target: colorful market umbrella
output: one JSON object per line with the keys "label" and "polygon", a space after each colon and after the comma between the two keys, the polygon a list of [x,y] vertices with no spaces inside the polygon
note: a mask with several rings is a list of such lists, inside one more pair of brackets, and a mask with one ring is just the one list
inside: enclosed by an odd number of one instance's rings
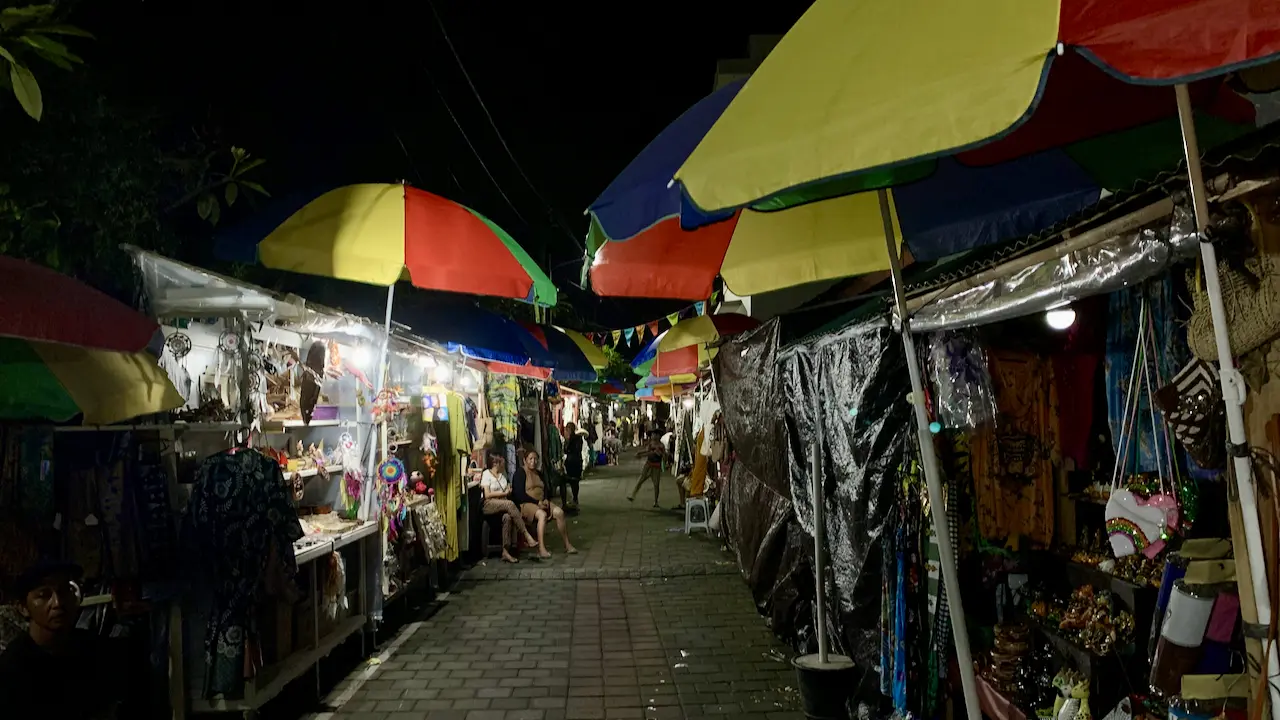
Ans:
{"label": "colorful market umbrella", "polygon": [[608,360],[600,348],[590,341],[579,332],[563,328],[558,328],[575,343],[593,368],[597,370],[603,370],[609,365]]}
{"label": "colorful market umbrella", "polygon": [[153,320],[84,283],[50,269],[10,257],[0,256],[0,323],[0,337],[4,337],[130,353],[144,350],[156,333],[159,327]]}
{"label": "colorful market umbrella", "polygon": [[[723,211],[768,201],[786,207],[802,196],[828,198],[836,185],[863,180],[861,173],[886,172],[926,159],[951,156],[989,144],[992,157],[1034,158],[1029,154],[1133,127],[1112,110],[1111,98],[1086,92],[1063,92],[1067,100],[1051,108],[1050,97],[1062,69],[1092,65],[1136,84],[1177,84],[1176,92],[1162,91],[1178,110],[1199,228],[1204,230],[1209,219],[1195,136],[1201,131],[1193,116],[1192,79],[1262,62],[1280,53],[1280,12],[1267,0],[1162,0],[1022,2],[1015,0],[984,0],[952,6],[882,0],[855,3],[817,0],[773,51],[675,175],[695,205],[707,211]],[[947,595],[968,714],[976,720],[980,712],[955,561],[943,513],[943,494],[923,401],[924,393],[908,321],[896,241],[907,229],[899,198],[880,188],[875,201],[884,217],[882,243],[871,237],[851,237],[849,252],[889,258],[914,399],[913,407]],[[1214,249],[1206,243],[1202,248],[1215,314],[1222,316]],[[814,503],[815,571],[821,578],[825,563],[821,530],[825,503]],[[1237,479],[1245,512],[1254,513],[1249,460],[1241,457]],[[1252,551],[1262,546],[1254,524],[1248,533],[1249,563],[1262,574],[1261,594],[1266,594],[1266,568]],[[1239,406],[1230,409],[1231,443],[1245,443]],[[825,626],[818,624],[818,662],[828,662]],[[816,605],[824,606],[825,585],[818,582]],[[1271,688],[1273,711],[1279,713],[1280,692]],[[813,474],[821,476],[819,449],[815,449]],[[1229,347],[1222,328],[1217,328],[1219,348]],[[1274,654],[1267,676],[1280,674]],[[902,184],[902,179],[889,177],[879,187]]]}
{"label": "colorful market umbrella", "polygon": [[142,415],[165,412],[182,406],[184,401],[154,357],[146,352],[121,352],[4,337],[0,339],[0,419],[11,420],[39,419],[63,423],[81,414],[83,423],[93,425],[115,423]]}
{"label": "colorful market umbrella", "polygon": [[533,337],[540,342],[549,355],[551,364],[546,367],[554,369],[553,376],[558,380],[572,382],[593,382],[599,375],[586,356],[576,343],[562,331],[552,326],[540,326],[524,322],[519,324]]}
{"label": "colorful market umbrella", "polygon": [[[889,268],[877,196],[856,191],[900,181],[888,198],[896,228],[915,260],[928,260],[1045,230],[1096,203],[1105,191],[1123,191],[1178,165],[1180,149],[1173,97],[1163,89],[1132,86],[1110,77],[1083,59],[1075,58],[1059,63],[1058,79],[1046,89],[1045,107],[1071,107],[1083,92],[1108,104],[1108,125],[1096,128],[1074,114],[1066,126],[1077,131],[1066,135],[1054,125],[1040,124],[990,147],[954,158],[930,160],[838,180],[760,201],[719,222],[704,223],[727,213],[692,212],[678,185],[657,179],[676,173],[679,154],[716,119],[701,106],[723,107],[721,96],[709,96],[665,130],[618,178],[633,178],[630,194],[608,193],[611,202],[593,205],[585,271],[598,295],[695,299],[706,298],[718,273],[733,292],[746,295]],[[1195,85],[1196,100],[1204,110],[1198,125],[1209,146],[1247,133],[1253,123],[1253,106],[1214,80]],[[639,201],[629,217],[621,207],[627,199]],[[669,131],[675,129],[690,134],[676,142]],[[1048,150],[1028,155],[1018,153],[1043,146]],[[637,166],[648,173],[640,175],[647,185],[635,178]]]}
{"label": "colorful market umbrella", "polygon": [[889,0],[850,3],[839,0],[818,0],[783,38],[675,174],[696,207],[717,211],[745,206],[791,191],[825,194],[820,184],[877,169],[889,185],[903,182],[891,172],[919,159],[964,151],[997,139],[1019,155],[1132,126],[1135,107],[1124,99],[1153,93],[1173,104],[1174,93],[1154,86],[1185,82],[1266,61],[1280,53],[1280,14],[1267,0],[1129,0],[1125,2],[1070,0],[1030,3],[1013,0],[985,0],[945,6]]}
{"label": "colorful market umbrella", "polygon": [[545,368],[555,368],[555,360],[545,344],[536,338],[521,324],[484,309],[474,304],[459,302],[434,303],[428,312],[409,318],[409,324],[424,337],[446,344],[449,350],[461,352],[464,356],[488,362],[499,362],[517,366],[531,364]]}
{"label": "colorful market umbrella", "polygon": [[511,298],[550,307],[558,301],[555,286],[517,242],[503,228],[476,211],[445,198],[404,184],[355,184],[334,189],[302,205],[256,244],[256,256],[263,265],[275,269],[389,287],[402,278],[423,289]]}
{"label": "colorful market umbrella", "polygon": [[704,346],[716,342],[722,338],[749,330],[759,326],[759,321],[746,315],[734,313],[724,313],[713,315],[700,315],[682,320],[667,331],[659,344],[659,351],[671,351],[690,346]]}

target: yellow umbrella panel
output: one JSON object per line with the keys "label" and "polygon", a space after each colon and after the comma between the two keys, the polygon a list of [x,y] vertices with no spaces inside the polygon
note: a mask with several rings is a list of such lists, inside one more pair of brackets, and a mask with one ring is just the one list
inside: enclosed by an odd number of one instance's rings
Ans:
{"label": "yellow umbrella panel", "polygon": [[695,203],[705,209],[741,207],[779,192],[863,169],[882,167],[980,142],[1011,128],[1030,110],[1040,88],[1048,54],[1057,44],[1059,4],[1056,0],[971,0],[960,4],[919,0],[818,0],[791,29],[716,122],[676,174]]}
{"label": "yellow umbrella panel", "polygon": [[0,418],[29,420],[38,418],[61,422],[82,413],[84,424],[111,424],[143,415],[165,412],[183,406],[184,400],[157,364],[155,357],[145,352],[123,353],[49,343],[32,342],[0,338]]}

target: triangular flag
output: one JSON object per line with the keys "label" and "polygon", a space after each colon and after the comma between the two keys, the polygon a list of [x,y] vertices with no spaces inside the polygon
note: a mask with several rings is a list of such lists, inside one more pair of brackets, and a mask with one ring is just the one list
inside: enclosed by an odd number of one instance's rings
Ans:
{"label": "triangular flag", "polygon": [[638,341],[643,341],[644,337],[644,331],[646,326],[643,323],[634,327]]}
{"label": "triangular flag", "polygon": [[650,322],[647,326],[651,334],[655,337],[658,335],[659,327],[659,321],[655,320],[655,321]]}
{"label": "triangular flag", "polygon": [[694,308],[697,315],[704,315],[706,305],[705,301],[699,301],[694,304]]}
{"label": "triangular flag", "polygon": [[619,343],[620,338],[623,333],[619,330],[613,330],[612,333],[613,346],[616,347]]}
{"label": "triangular flag", "polygon": [[720,291],[718,290],[714,290],[711,295],[709,299],[708,304],[714,307],[718,298]]}
{"label": "triangular flag", "polygon": [[679,311],[667,315],[666,319],[672,326],[676,325],[680,319],[680,315]]}
{"label": "triangular flag", "polygon": [[630,345],[635,333],[635,329],[629,327],[624,329],[624,333],[626,338],[627,344]]}
{"label": "triangular flag", "polygon": [[595,333],[590,332],[586,332],[585,336],[588,340],[594,344],[595,342]]}

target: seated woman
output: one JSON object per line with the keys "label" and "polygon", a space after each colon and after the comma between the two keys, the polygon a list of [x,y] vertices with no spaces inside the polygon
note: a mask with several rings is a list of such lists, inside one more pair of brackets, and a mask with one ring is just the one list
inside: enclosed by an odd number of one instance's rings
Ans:
{"label": "seated woman", "polygon": [[551,504],[545,497],[545,491],[542,479],[538,470],[539,458],[537,451],[528,451],[523,457],[523,467],[514,474],[512,483],[513,487],[512,498],[520,507],[520,511],[526,522],[537,522],[539,557],[550,558],[552,554],[546,550],[545,539],[545,530],[548,517],[553,519],[563,540],[566,552],[574,555],[577,551],[570,541],[564,511],[559,507]]}
{"label": "seated woman", "polygon": [[519,562],[510,551],[518,550],[518,538],[523,535],[526,544],[531,547],[539,545],[528,532],[523,518],[515,503],[510,499],[512,488],[504,473],[505,461],[501,455],[493,455],[490,459],[490,467],[483,472],[480,483],[484,496],[483,513],[487,515],[507,515],[503,519],[502,561],[513,563]]}

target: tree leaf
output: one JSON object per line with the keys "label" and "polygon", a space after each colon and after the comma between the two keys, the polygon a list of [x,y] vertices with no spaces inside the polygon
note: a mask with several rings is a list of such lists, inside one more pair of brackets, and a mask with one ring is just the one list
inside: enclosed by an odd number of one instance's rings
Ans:
{"label": "tree leaf", "polygon": [[13,7],[0,10],[0,28],[8,30],[24,25],[48,19],[55,11],[54,5],[32,5],[21,7]]}
{"label": "tree leaf", "polygon": [[221,213],[221,205],[216,198],[211,197],[213,201],[212,206],[212,210],[208,219],[211,225],[215,225],[216,226],[219,221]]}
{"label": "tree leaf", "polygon": [[215,197],[209,193],[202,194],[197,203],[197,211],[200,218],[207,220],[213,212],[213,207],[217,206],[217,201]]}
{"label": "tree leaf", "polygon": [[53,61],[51,57],[57,57],[73,63],[82,64],[83,60],[72,52],[62,43],[35,33],[29,33],[19,37],[20,41],[32,47],[43,56]]}
{"label": "tree leaf", "polygon": [[15,63],[10,65],[10,78],[15,96],[22,108],[29,116],[38,121],[41,119],[43,111],[43,102],[40,88],[34,76],[25,66]]}
{"label": "tree leaf", "polygon": [[6,49],[2,46],[0,46],[0,57],[6,60],[11,63],[15,63],[17,62],[13,55]]}
{"label": "tree leaf", "polygon": [[52,25],[48,26],[42,26],[35,31],[47,34],[55,34],[95,39],[93,34],[80,28],[69,25]]}
{"label": "tree leaf", "polygon": [[[35,53],[46,60],[46,61],[63,70],[72,70],[73,66],[70,58],[60,56],[42,49],[36,48]],[[83,62],[78,58],[74,58],[74,62]]]}
{"label": "tree leaf", "polygon": [[254,158],[238,166],[234,174],[237,177],[265,163],[266,159]]}
{"label": "tree leaf", "polygon": [[261,184],[255,182],[244,180],[238,180],[238,183],[266,197],[270,197],[270,195]]}
{"label": "tree leaf", "polygon": [[228,207],[233,206],[238,196],[238,187],[236,183],[232,182],[226,185],[225,192],[225,197]]}

